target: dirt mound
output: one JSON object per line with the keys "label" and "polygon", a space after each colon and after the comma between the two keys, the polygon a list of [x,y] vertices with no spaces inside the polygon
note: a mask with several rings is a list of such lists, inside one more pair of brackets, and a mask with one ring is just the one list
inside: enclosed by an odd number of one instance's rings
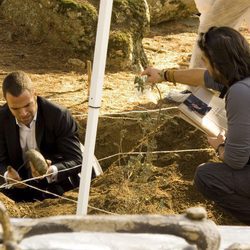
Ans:
{"label": "dirt mound", "polygon": [[20,217],[21,215],[20,211],[18,207],[18,205],[16,205],[14,201],[5,196],[4,194],[0,193],[0,199],[2,203],[3,203],[6,208],[8,212],[9,216],[14,217]]}
{"label": "dirt mound", "polygon": [[[127,155],[115,160],[107,169],[102,176],[93,179],[91,186],[89,208],[89,214],[176,214],[184,212],[186,208],[194,206],[204,206],[208,212],[208,216],[218,224],[233,225],[239,224],[238,222],[211,202],[205,200],[196,190],[193,184],[193,178],[196,167],[200,164],[209,160],[217,160],[214,154],[206,143],[206,139],[202,133],[177,117],[173,117],[164,123],[154,136],[156,140],[157,149],[166,150],[170,151],[161,155],[160,151],[155,155],[142,150],[140,155]],[[65,194],[64,198],[49,199],[41,202],[27,203],[18,203],[14,206],[19,210],[19,214],[11,213],[16,216],[37,218],[58,215],[75,214],[78,195],[78,190],[74,190]]]}

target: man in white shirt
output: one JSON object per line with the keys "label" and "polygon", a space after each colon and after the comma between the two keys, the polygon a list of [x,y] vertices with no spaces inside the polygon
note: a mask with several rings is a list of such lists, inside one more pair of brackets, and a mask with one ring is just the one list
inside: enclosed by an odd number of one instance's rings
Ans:
{"label": "man in white shirt", "polygon": [[47,159],[48,167],[46,175],[48,177],[28,182],[29,184],[56,194],[61,195],[66,191],[78,186],[79,182],[78,174],[80,171],[82,159],[82,155],[77,132],[77,125],[68,110],[58,106],[41,97],[37,96],[34,89],[30,78],[25,72],[19,71],[10,73],[4,80],[2,89],[6,104],[0,110],[0,172],[5,182],[13,184],[11,188],[0,190],[15,201],[28,201],[36,199],[41,200],[45,198],[50,197],[44,193],[28,187],[22,183],[17,183],[13,180],[19,181],[39,176],[32,166],[26,162],[25,156],[25,152],[30,149],[37,149]]}

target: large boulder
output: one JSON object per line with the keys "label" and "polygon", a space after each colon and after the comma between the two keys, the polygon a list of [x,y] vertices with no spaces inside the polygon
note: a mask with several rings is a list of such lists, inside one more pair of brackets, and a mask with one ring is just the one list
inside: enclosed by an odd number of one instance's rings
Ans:
{"label": "large boulder", "polygon": [[[28,41],[39,42],[49,42],[51,46],[73,53],[77,52],[80,59],[88,59],[92,61],[93,57],[98,17],[99,0],[41,0],[37,1],[31,0],[4,0],[1,5],[1,9],[2,15],[13,23],[16,27],[16,32],[20,35],[21,32]],[[114,0],[113,6],[112,21],[108,50],[107,65],[116,70],[121,69],[137,69],[147,64],[147,59],[143,50],[142,41],[143,35],[149,26],[149,12],[146,0]]]}
{"label": "large boulder", "polygon": [[150,11],[151,23],[153,25],[168,21],[175,20],[186,17],[190,16],[191,14],[195,14],[198,12],[196,8],[196,6],[194,0],[147,0],[149,7]]}

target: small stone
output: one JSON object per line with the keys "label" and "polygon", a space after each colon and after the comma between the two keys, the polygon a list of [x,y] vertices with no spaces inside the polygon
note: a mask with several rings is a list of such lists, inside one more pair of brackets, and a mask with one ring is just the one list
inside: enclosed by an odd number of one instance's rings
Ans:
{"label": "small stone", "polygon": [[72,58],[68,59],[68,64],[73,66],[77,66],[80,67],[85,68],[85,63],[79,59],[75,58]]}
{"label": "small stone", "polygon": [[199,220],[206,219],[207,217],[207,213],[205,209],[206,208],[200,207],[191,207],[193,208],[188,208],[186,211],[186,217],[188,217],[190,219],[195,220]]}

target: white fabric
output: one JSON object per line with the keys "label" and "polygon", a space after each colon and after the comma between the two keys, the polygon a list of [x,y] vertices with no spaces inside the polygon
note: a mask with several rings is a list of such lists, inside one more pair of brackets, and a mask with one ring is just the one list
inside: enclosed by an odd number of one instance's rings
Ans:
{"label": "white fabric", "polygon": [[[99,163],[96,157],[94,156],[93,162],[92,166],[96,176],[102,175],[103,173],[103,171],[100,164]],[[81,142],[80,145],[81,151],[82,153],[82,157],[84,157],[84,146]],[[79,173],[78,175],[80,178],[81,174],[81,173]]]}
{"label": "white fabric", "polygon": [[161,234],[147,234],[111,233],[103,232],[105,233],[95,232],[76,232],[74,233],[56,233],[50,234],[36,235],[23,239],[19,246],[23,250],[83,250],[153,250],[170,250],[174,249],[177,250],[181,250],[186,249],[193,250],[197,249],[195,245],[190,245],[183,239],[179,237],[173,235]]}
{"label": "white fabric", "polygon": [[[29,127],[17,121],[17,119],[16,118],[16,123],[19,127],[19,136],[20,144],[22,151],[24,161],[25,161],[24,157],[24,153],[28,150],[30,149],[34,149],[39,150],[37,145],[36,138],[36,127],[37,111]],[[58,170],[56,166],[54,165],[53,165],[48,168],[51,170],[52,170],[52,175],[47,177],[46,178],[49,184],[50,183],[54,182],[57,180]],[[4,175],[5,177],[7,176],[7,172],[6,171]],[[7,178],[5,178],[6,183],[7,182]]]}
{"label": "white fabric", "polygon": [[[117,233],[109,233],[105,232],[101,233],[95,232],[75,232],[73,233],[59,233],[35,235],[23,239],[18,245],[21,250],[88,250],[152,250],[170,250],[197,249],[196,245],[190,245],[183,239],[174,235],[164,234],[151,234]],[[239,242],[244,245],[244,244],[249,246],[250,242],[250,226],[217,226],[221,237],[221,243],[219,249],[229,249],[229,247],[236,242]],[[22,219],[11,219],[14,220],[24,220]],[[26,218],[25,220],[31,220]],[[244,249],[250,249],[245,247]]]}
{"label": "white fabric", "polygon": [[54,165],[51,165],[48,170],[52,169],[50,170],[52,170],[52,175],[46,177],[48,183],[51,183],[57,181],[58,172],[58,168]]}
{"label": "white fabric", "polygon": [[[196,5],[201,14],[200,19],[200,24],[198,29],[198,33],[202,32],[206,32],[210,27],[215,26],[228,26],[233,28],[238,29],[245,19],[245,21],[250,29],[250,0],[195,0]],[[200,67],[204,66],[201,60],[201,52],[196,42],[193,49],[190,65],[190,68]]]}
{"label": "white fabric", "polygon": [[19,127],[19,138],[22,151],[24,157],[24,154],[27,150],[32,149],[37,149],[36,135],[36,123],[37,113],[36,113],[29,127],[21,123],[19,123],[16,119],[16,122]]}
{"label": "white fabric", "polygon": [[216,0],[195,0],[195,3],[197,8],[200,13],[204,13],[208,12],[211,7]]}

